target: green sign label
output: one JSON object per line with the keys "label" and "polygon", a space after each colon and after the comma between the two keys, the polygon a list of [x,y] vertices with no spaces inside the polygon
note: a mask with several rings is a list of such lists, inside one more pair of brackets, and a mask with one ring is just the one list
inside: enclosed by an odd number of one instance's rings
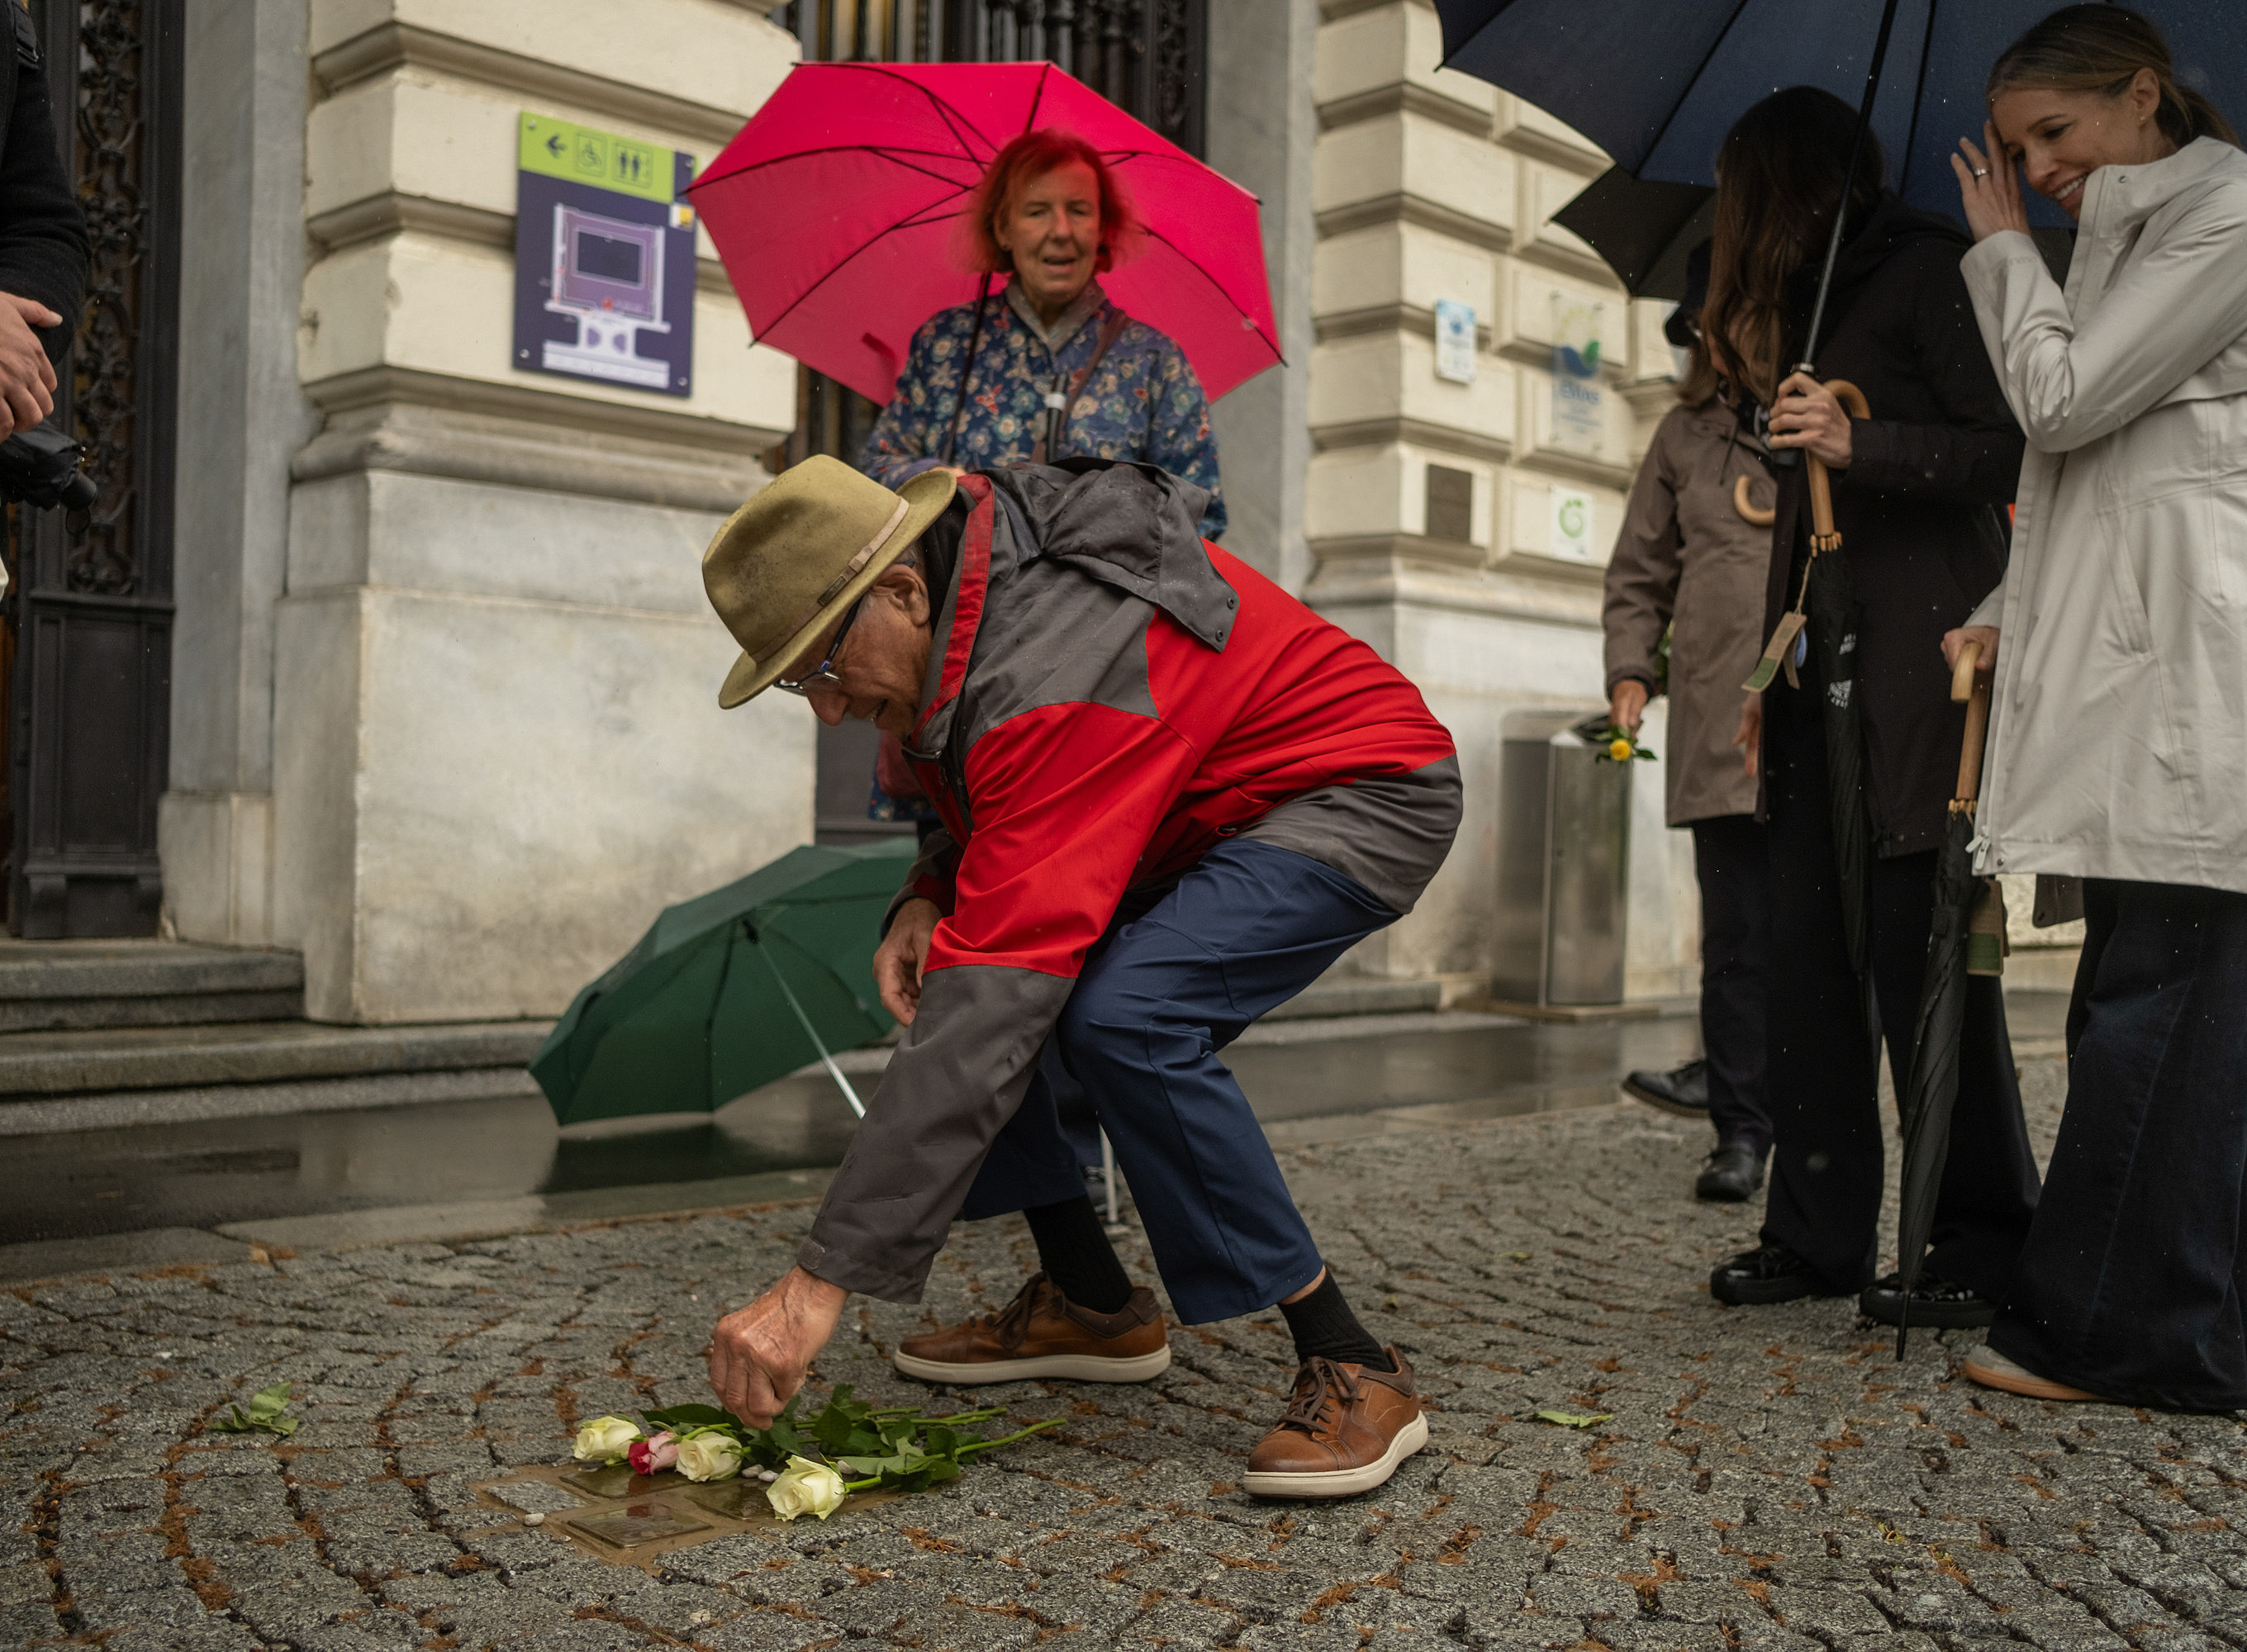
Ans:
{"label": "green sign label", "polygon": [[523,112],[520,119],[519,165],[524,170],[557,177],[661,202],[671,202],[676,195],[673,150],[552,117]]}

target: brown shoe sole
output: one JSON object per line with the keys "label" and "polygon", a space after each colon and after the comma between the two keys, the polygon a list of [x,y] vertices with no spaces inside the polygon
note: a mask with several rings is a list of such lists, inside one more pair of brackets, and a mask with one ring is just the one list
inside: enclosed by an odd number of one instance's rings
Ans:
{"label": "brown shoe sole", "polygon": [[1117,1383],[1143,1382],[1162,1374],[1171,1364],[1171,1350],[1166,1345],[1144,1355],[1122,1358],[1086,1354],[1053,1355],[1007,1360],[955,1362],[929,1361],[900,1352],[893,1355],[892,1364],[901,1374],[925,1381],[956,1385],[973,1385],[1041,1379]]}
{"label": "brown shoe sole", "polygon": [[1359,1468],[1312,1472],[1246,1472],[1241,1485],[1251,1495],[1271,1498],[1319,1498],[1346,1497],[1375,1489],[1390,1478],[1404,1459],[1424,1448],[1430,1433],[1424,1416],[1415,1414],[1381,1457]]}
{"label": "brown shoe sole", "polygon": [[1993,1369],[1969,1359],[1964,1365],[1964,1374],[1979,1385],[2025,1396],[2059,1402],[2082,1402],[2099,1403],[2100,1396],[2025,1371],[2018,1374]]}

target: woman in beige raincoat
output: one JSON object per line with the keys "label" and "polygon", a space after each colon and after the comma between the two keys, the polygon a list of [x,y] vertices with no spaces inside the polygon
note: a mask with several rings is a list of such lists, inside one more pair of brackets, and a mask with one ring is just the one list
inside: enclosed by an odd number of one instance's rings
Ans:
{"label": "woman in beige raincoat", "polygon": [[[1956,165],[1976,246],[1963,265],[1985,343],[2027,441],[2010,566],[2002,585],[1943,645],[1952,659],[1970,639],[1995,659],[1993,709],[1979,819],[1979,870],[2082,877],[2088,934],[2069,1018],[2070,1088],[2064,1121],[2006,1311],[1964,1369],[1974,1380],[2022,1394],[2203,1410],[2247,1407],[2247,1251],[2242,1248],[2243,1180],[2247,1180],[2247,158],[2211,104],[2174,81],[2167,45],[2153,25],[2118,4],[2070,5],[2028,31],[1992,70],[1988,152],[1965,142]],[[2014,167],[2080,223],[2067,283],[2054,283],[2028,234]]]}

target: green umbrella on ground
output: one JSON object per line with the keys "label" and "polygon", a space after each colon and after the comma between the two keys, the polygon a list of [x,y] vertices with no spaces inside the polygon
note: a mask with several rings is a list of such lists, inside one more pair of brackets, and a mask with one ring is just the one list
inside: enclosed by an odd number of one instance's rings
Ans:
{"label": "green umbrella on ground", "polygon": [[883,1037],[895,1024],[878,1001],[871,971],[884,916],[915,852],[912,839],[888,839],[859,847],[802,846],[729,885],[666,909],[631,952],[577,995],[529,1066],[562,1125],[632,1115],[710,1111],[816,1059],[823,1062],[856,1112],[864,1109],[830,1055]]}

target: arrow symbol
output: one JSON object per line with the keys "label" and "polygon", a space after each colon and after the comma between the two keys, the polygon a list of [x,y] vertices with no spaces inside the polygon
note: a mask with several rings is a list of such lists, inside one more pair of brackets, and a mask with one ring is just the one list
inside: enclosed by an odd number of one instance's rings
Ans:
{"label": "arrow symbol", "polygon": [[550,135],[546,141],[545,146],[552,155],[558,158],[563,154],[563,145],[558,134]]}

